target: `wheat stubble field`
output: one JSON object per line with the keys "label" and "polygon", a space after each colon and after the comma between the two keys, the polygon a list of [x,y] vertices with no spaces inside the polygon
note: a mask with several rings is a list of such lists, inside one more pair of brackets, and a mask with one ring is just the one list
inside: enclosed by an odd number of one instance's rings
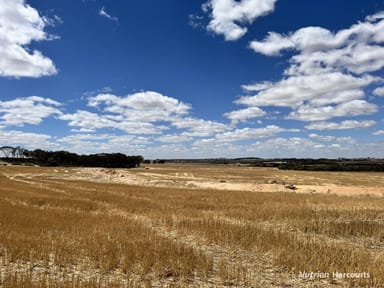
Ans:
{"label": "wheat stubble field", "polygon": [[[0,166],[0,287],[384,287],[384,177],[378,173],[344,173],[281,171],[273,169],[242,167],[190,165],[151,165],[137,169],[57,168]],[[296,190],[287,188],[287,184],[295,185]]]}

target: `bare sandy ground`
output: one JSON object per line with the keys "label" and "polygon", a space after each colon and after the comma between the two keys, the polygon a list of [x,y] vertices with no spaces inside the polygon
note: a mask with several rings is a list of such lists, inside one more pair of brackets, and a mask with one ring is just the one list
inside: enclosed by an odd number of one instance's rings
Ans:
{"label": "bare sandy ground", "polygon": [[377,173],[325,172],[283,171],[271,168],[262,168],[197,165],[155,165],[134,169],[81,168],[76,168],[68,170],[56,169],[51,177],[110,183],[116,183],[153,187],[228,190],[259,192],[284,192],[307,193],[319,193],[356,196],[370,195],[375,196],[384,196],[384,174]]}

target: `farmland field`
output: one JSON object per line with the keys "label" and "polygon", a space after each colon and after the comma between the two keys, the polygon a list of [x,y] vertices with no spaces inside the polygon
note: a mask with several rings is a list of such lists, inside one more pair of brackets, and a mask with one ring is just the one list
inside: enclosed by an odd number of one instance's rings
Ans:
{"label": "farmland field", "polygon": [[126,169],[0,166],[0,287],[384,287],[384,174],[368,173],[281,171],[271,168],[169,164],[165,165],[149,165],[130,170]]}

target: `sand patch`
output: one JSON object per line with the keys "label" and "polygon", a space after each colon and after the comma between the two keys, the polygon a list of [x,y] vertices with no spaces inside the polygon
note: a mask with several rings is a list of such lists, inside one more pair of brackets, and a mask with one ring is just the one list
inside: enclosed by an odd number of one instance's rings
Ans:
{"label": "sand patch", "polygon": [[[52,177],[68,178],[74,180],[92,181],[106,183],[117,183],[150,187],[201,189],[208,189],[259,192],[277,192],[308,193],[312,194],[317,193],[356,196],[370,195],[375,196],[384,196],[384,187],[375,182],[371,186],[363,185],[341,185],[336,181],[332,181],[324,182],[323,178],[309,175],[304,179],[300,173],[284,176],[280,174],[271,173],[270,178],[263,175],[257,177],[253,177],[245,175],[234,175],[224,169],[222,173],[216,173],[204,177],[204,175],[196,175],[196,173],[185,172],[181,169],[182,165],[179,165],[180,172],[175,172],[166,166],[151,170],[145,169],[118,169],[96,168],[78,168],[74,169],[73,173],[55,173]],[[356,177],[358,173],[352,173],[351,177]],[[184,169],[189,168],[186,165]],[[245,172],[249,173],[249,169]],[[324,173],[320,174],[324,177]]]}

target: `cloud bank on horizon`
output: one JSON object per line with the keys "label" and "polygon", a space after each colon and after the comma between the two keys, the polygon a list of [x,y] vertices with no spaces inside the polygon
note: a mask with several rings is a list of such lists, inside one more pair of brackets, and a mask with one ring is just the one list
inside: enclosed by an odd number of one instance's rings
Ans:
{"label": "cloud bank on horizon", "polygon": [[[258,77],[252,83],[238,82],[239,93],[231,95],[227,110],[221,111],[221,117],[213,116],[208,113],[201,115],[195,107],[201,107],[200,99],[159,92],[164,89],[145,89],[130,93],[116,93],[114,88],[95,86],[93,92],[79,93],[76,98],[69,101],[58,92],[54,95],[38,95],[39,87],[57,82],[60,77],[70,77],[58,68],[56,62],[60,60],[60,53],[53,57],[44,55],[51,44],[64,40],[47,32],[48,28],[67,25],[61,19],[61,15],[42,16],[43,12],[33,7],[25,0],[0,1],[0,75],[4,87],[0,101],[0,145],[18,145],[31,149],[41,148],[53,150],[62,149],[83,153],[93,153],[110,151],[144,155],[149,158],[237,157],[246,156],[273,157],[384,157],[384,147],[382,139],[384,129],[382,115],[384,100],[383,70],[384,64],[384,11],[378,11],[342,29],[332,30],[319,26],[307,26],[286,32],[264,31],[264,38],[249,40],[242,50],[236,50],[235,54],[252,52],[252,56],[284,62],[284,68],[269,79]],[[205,24],[206,31],[219,37],[202,36],[206,42],[218,42],[224,39],[223,46],[255,37],[251,30],[257,23],[257,18],[267,18],[279,7],[277,0],[211,0],[201,3],[202,12],[209,18]],[[95,14],[120,24],[124,28],[124,18],[110,15],[105,5],[95,9]],[[9,97],[4,93],[17,91],[22,80],[25,89],[21,96]],[[217,95],[213,103],[223,101]],[[109,43],[99,42],[107,49]],[[216,90],[214,85],[205,89]],[[90,5],[83,1],[82,6]]]}

